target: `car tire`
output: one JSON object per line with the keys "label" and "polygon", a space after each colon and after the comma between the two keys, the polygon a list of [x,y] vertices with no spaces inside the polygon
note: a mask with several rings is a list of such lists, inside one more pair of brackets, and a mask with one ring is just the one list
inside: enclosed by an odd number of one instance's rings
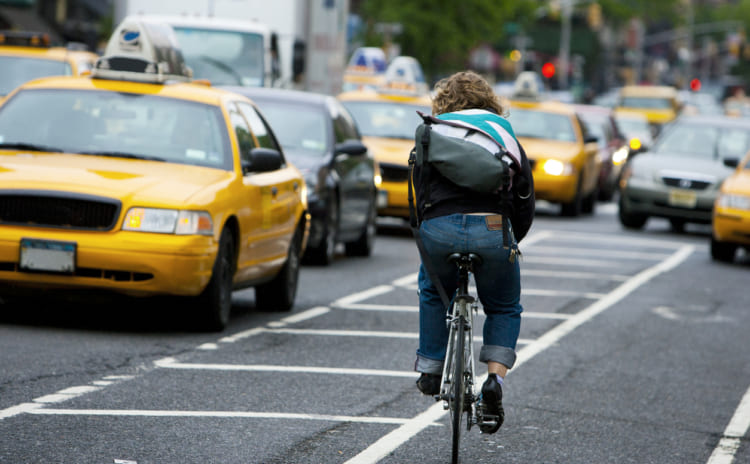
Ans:
{"label": "car tire", "polygon": [[256,308],[263,311],[276,312],[287,312],[292,309],[296,297],[301,259],[300,254],[300,250],[302,242],[302,229],[303,225],[300,225],[291,240],[286,261],[277,275],[270,281],[255,287],[256,303]]}
{"label": "car tire", "polygon": [[620,199],[618,203],[618,215],[620,222],[626,229],[639,230],[643,228],[648,220],[648,216],[644,214],[628,212],[623,203],[622,195],[620,195]]}
{"label": "car tire", "polygon": [[579,173],[579,179],[575,196],[570,202],[566,203],[562,203],[560,212],[562,216],[573,217],[579,216],[581,214],[583,203],[582,190],[582,173]]}
{"label": "car tire", "polygon": [[326,213],[325,220],[323,226],[323,236],[319,244],[313,247],[308,246],[303,258],[305,263],[317,265],[326,266],[333,262],[335,255],[335,249],[337,242],[337,235],[339,220],[337,196],[332,195]]}
{"label": "car tire", "polygon": [[371,255],[374,245],[377,228],[376,219],[377,221],[377,213],[375,200],[374,198],[368,212],[367,218],[360,236],[356,241],[345,243],[345,252],[347,256],[356,256],[365,257]]}
{"label": "car tire", "polygon": [[227,325],[231,315],[233,282],[236,266],[236,258],[235,239],[230,229],[226,228],[221,233],[217,255],[214,264],[210,281],[206,288],[196,299],[194,307],[198,314],[198,318],[202,328],[212,331],[222,331]]}
{"label": "car tire", "polygon": [[599,189],[597,186],[590,194],[583,198],[581,205],[581,211],[586,214],[595,214],[596,205],[599,194]]}
{"label": "car tire", "polygon": [[711,255],[714,260],[729,263],[733,262],[737,246],[733,244],[720,242],[716,240],[712,236],[711,241]]}
{"label": "car tire", "polygon": [[685,229],[686,221],[685,221],[681,219],[671,219],[669,220],[672,231],[678,233],[683,233]]}

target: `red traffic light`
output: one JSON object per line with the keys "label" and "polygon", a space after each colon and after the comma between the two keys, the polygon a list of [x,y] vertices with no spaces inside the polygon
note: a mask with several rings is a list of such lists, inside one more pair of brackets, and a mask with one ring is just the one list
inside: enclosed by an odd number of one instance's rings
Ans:
{"label": "red traffic light", "polygon": [[555,74],[555,68],[554,64],[550,62],[546,62],[542,67],[542,75],[546,78],[550,78],[554,76]]}
{"label": "red traffic light", "polygon": [[699,91],[701,87],[701,81],[697,78],[695,78],[690,81],[690,89],[693,91]]}

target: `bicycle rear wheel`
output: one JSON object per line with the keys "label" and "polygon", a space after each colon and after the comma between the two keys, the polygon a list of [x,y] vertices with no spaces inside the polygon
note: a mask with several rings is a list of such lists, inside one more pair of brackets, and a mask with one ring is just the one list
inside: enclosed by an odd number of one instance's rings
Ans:
{"label": "bicycle rear wheel", "polygon": [[463,316],[460,316],[456,322],[455,333],[455,341],[453,355],[452,395],[451,408],[452,440],[452,464],[458,464],[459,446],[462,425],[461,425],[464,409],[465,378],[464,374],[465,360],[464,348],[465,346],[465,334],[466,324]]}

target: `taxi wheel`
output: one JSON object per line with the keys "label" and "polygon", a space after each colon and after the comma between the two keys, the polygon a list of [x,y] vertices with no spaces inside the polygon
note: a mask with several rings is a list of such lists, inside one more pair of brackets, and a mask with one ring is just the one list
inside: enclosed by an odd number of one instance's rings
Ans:
{"label": "taxi wheel", "polygon": [[208,285],[197,299],[196,310],[200,313],[199,317],[203,322],[203,326],[209,330],[220,331],[224,329],[229,321],[231,312],[233,280],[235,269],[235,240],[231,231],[225,227],[221,234],[217,256],[214,264],[211,279]]}
{"label": "taxi wheel", "polygon": [[582,174],[579,174],[579,179],[577,188],[576,193],[574,197],[571,202],[561,204],[561,215],[571,217],[579,216],[581,213],[583,205],[582,188]]}
{"label": "taxi wheel", "polygon": [[256,308],[263,311],[271,311],[286,312],[292,309],[296,296],[301,257],[300,252],[302,237],[302,232],[299,226],[291,241],[286,262],[277,275],[269,282],[255,287],[256,303]]}
{"label": "taxi wheel", "polygon": [[345,243],[345,251],[347,256],[361,256],[365,257],[371,255],[375,239],[377,227],[376,222],[377,212],[374,200],[370,207],[366,222],[360,236],[356,241]]}
{"label": "taxi wheel", "polygon": [[594,214],[595,212],[596,204],[599,190],[597,186],[589,195],[582,199],[581,206],[581,212],[588,214]]}
{"label": "taxi wheel", "polygon": [[734,260],[734,256],[737,248],[735,245],[727,243],[723,243],[716,240],[712,236],[711,241],[711,255],[713,259],[718,261],[730,263]]}

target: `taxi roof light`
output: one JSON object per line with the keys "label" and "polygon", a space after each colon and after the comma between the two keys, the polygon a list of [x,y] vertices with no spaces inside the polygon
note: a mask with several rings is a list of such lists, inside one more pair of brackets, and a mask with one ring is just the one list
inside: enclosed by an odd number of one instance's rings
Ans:
{"label": "taxi roof light", "polygon": [[170,80],[187,81],[192,80],[192,71],[185,62],[173,30],[168,24],[154,20],[132,17],[126,17],[115,30],[108,43],[104,55],[97,62],[92,72],[94,78],[123,80],[152,83],[163,83]]}
{"label": "taxi roof light", "polygon": [[51,46],[51,42],[49,34],[41,32],[20,31],[4,30],[0,30],[0,45],[22,46],[33,47],[48,48]]}

